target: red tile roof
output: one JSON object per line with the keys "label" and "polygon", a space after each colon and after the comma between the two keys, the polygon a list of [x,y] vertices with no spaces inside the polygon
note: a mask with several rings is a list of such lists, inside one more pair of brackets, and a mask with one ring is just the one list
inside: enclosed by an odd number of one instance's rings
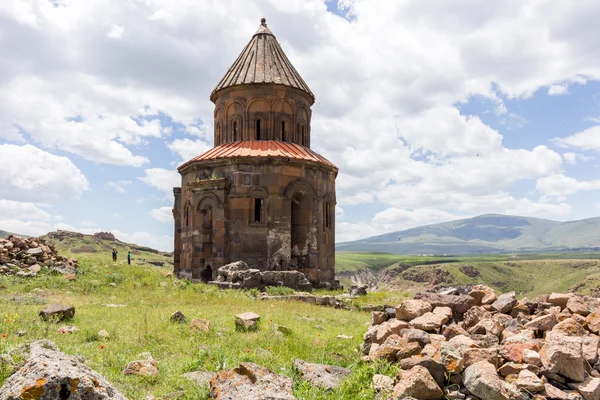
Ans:
{"label": "red tile roof", "polygon": [[297,144],[272,140],[252,140],[250,141],[236,141],[219,146],[197,156],[178,167],[179,170],[192,163],[197,161],[222,159],[231,158],[248,158],[261,157],[288,158],[321,163],[333,168],[338,169],[335,165],[322,156],[308,148]]}

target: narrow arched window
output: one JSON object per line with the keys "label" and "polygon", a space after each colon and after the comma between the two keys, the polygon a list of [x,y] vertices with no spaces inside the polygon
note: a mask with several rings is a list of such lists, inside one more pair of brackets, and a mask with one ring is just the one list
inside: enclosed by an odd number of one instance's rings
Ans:
{"label": "narrow arched window", "polygon": [[234,120],[233,123],[232,131],[233,135],[233,141],[237,141],[238,139],[238,133],[237,128],[238,130],[237,124],[237,120]]}
{"label": "narrow arched window", "polygon": [[185,226],[186,228],[189,227],[190,223],[190,209],[189,205],[186,204],[184,212]]}
{"label": "narrow arched window", "polygon": [[281,121],[281,139],[282,141],[286,141],[285,130],[285,121]]}
{"label": "narrow arched window", "polygon": [[331,208],[330,203],[331,202],[327,201],[324,203],[323,210],[323,226],[325,231],[329,230],[331,227]]}
{"label": "narrow arched window", "polygon": [[301,127],[301,139],[300,137],[301,145],[305,146],[303,145],[307,144],[305,142],[305,127],[303,124]]}
{"label": "narrow arched window", "polygon": [[293,140],[294,142],[298,142],[298,137],[300,133],[300,125],[301,124],[297,123],[295,135],[294,134],[295,138]]}
{"label": "narrow arched window", "polygon": [[216,145],[220,145],[221,143],[221,126],[219,123],[217,126],[217,141]]}
{"label": "narrow arched window", "polygon": [[256,140],[261,140],[261,121],[260,119],[256,119],[256,136]]}

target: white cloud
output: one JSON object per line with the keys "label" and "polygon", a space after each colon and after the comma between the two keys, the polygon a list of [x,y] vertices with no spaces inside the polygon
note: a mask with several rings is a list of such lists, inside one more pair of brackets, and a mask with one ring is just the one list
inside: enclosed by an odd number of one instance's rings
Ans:
{"label": "white cloud", "polygon": [[151,210],[150,215],[156,220],[162,222],[169,223],[173,223],[173,220],[172,207],[162,207],[160,208]]}
{"label": "white cloud", "polygon": [[41,209],[32,203],[15,201],[0,199],[0,214],[3,218],[12,219],[20,218],[24,220],[30,220],[34,221],[36,220],[47,221],[51,219],[51,214]]}
{"label": "white cloud", "polygon": [[152,186],[165,194],[167,198],[171,198],[173,194],[173,188],[181,186],[181,177],[177,171],[160,168],[145,169],[145,176],[138,179]]}
{"label": "white cloud", "polygon": [[579,132],[567,137],[563,138],[556,138],[553,140],[556,145],[563,147],[571,147],[578,148],[584,150],[591,150],[600,151],[600,125],[596,125]]}
{"label": "white cloud", "polygon": [[[560,200],[510,194],[516,184],[562,173],[562,163],[580,158],[560,155],[543,146],[523,149],[504,147],[502,132],[525,123],[501,98],[525,98],[541,88],[557,94],[572,85],[600,79],[600,57],[594,35],[600,8],[595,0],[577,2],[509,0],[474,8],[471,1],[397,1],[345,0],[337,2],[351,15],[351,22],[327,12],[323,0],[266,0],[259,2],[220,1],[217,8],[208,0],[192,2],[137,2],[133,5],[117,0],[88,0],[55,7],[46,0],[25,1],[0,2],[3,33],[16,39],[0,49],[0,137],[12,141],[30,141],[49,149],[64,151],[93,162],[138,167],[150,164],[144,146],[150,140],[175,135],[165,121],[170,121],[192,138],[169,139],[168,148],[184,161],[206,150],[212,141],[213,105],[207,97],[254,32],[260,16],[268,15],[268,21],[290,59],[318,97],[313,109],[312,146],[340,167],[337,202],[341,205],[373,203],[444,219],[444,214],[473,214],[484,211],[563,215],[571,208]],[[59,174],[68,181],[44,184],[48,196],[10,179],[6,190],[0,173],[0,198],[5,191],[21,202],[53,201],[76,196],[87,189],[87,182],[84,178],[72,183],[77,174]],[[489,99],[494,113],[502,117],[502,131],[494,130],[476,116],[459,114],[459,107],[474,95]],[[181,179],[175,170],[148,168],[140,179],[170,197]],[[592,128],[556,142],[567,147],[600,151],[599,131]],[[28,179],[35,183],[44,175],[39,166]]]}
{"label": "white cloud", "polygon": [[39,149],[29,144],[21,146],[8,144],[1,144],[0,149],[0,193],[0,198],[17,201],[30,202],[38,204],[50,203],[71,198],[77,198],[89,188],[88,181],[78,168],[66,157],[57,156]]}
{"label": "white cloud", "polygon": [[577,164],[578,161],[587,161],[593,159],[592,157],[586,156],[587,155],[571,152],[567,152],[562,154],[562,156],[566,163],[571,164]]}
{"label": "white cloud", "polygon": [[113,39],[119,39],[123,36],[124,30],[125,29],[123,26],[113,25],[109,31],[106,35],[108,38]]}
{"label": "white cloud", "polygon": [[574,194],[581,191],[600,190],[600,179],[588,181],[579,181],[576,179],[560,174],[555,174],[537,180],[536,189],[542,193],[552,196],[565,196]]}
{"label": "white cloud", "polygon": [[554,84],[556,85],[551,85],[548,89],[548,90],[547,94],[551,96],[556,95],[560,95],[567,94],[568,92],[568,85],[566,84]]}
{"label": "white cloud", "polygon": [[116,181],[109,181],[107,182],[107,186],[113,189],[118,193],[125,193],[125,187],[129,185],[131,185],[132,182],[128,180],[120,180]]}
{"label": "white cloud", "polygon": [[209,146],[205,141],[201,140],[191,140],[187,138],[175,140],[168,145],[169,149],[180,157],[182,161],[187,161],[203,153],[212,148],[212,146]]}

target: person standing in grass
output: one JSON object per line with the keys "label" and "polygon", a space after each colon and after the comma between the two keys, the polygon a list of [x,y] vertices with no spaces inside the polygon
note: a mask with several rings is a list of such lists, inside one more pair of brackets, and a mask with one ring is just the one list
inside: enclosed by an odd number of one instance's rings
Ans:
{"label": "person standing in grass", "polygon": [[112,250],[112,254],[113,262],[116,262],[117,260],[117,252],[116,248],[113,248]]}
{"label": "person standing in grass", "polygon": [[130,251],[128,251],[127,258],[128,265],[131,265],[131,255]]}

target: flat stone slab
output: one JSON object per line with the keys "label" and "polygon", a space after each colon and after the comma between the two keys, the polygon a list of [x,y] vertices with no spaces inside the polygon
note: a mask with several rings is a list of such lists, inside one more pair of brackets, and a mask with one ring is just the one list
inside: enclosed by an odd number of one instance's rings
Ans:
{"label": "flat stone slab", "polygon": [[309,363],[302,360],[296,359],[293,363],[294,368],[310,383],[316,386],[320,386],[328,390],[331,390],[339,387],[343,379],[351,373],[351,370],[342,367],[320,364]]}
{"label": "flat stone slab", "polygon": [[44,320],[51,320],[60,321],[67,320],[73,318],[75,311],[75,307],[70,305],[51,304],[39,312],[40,317]]}

